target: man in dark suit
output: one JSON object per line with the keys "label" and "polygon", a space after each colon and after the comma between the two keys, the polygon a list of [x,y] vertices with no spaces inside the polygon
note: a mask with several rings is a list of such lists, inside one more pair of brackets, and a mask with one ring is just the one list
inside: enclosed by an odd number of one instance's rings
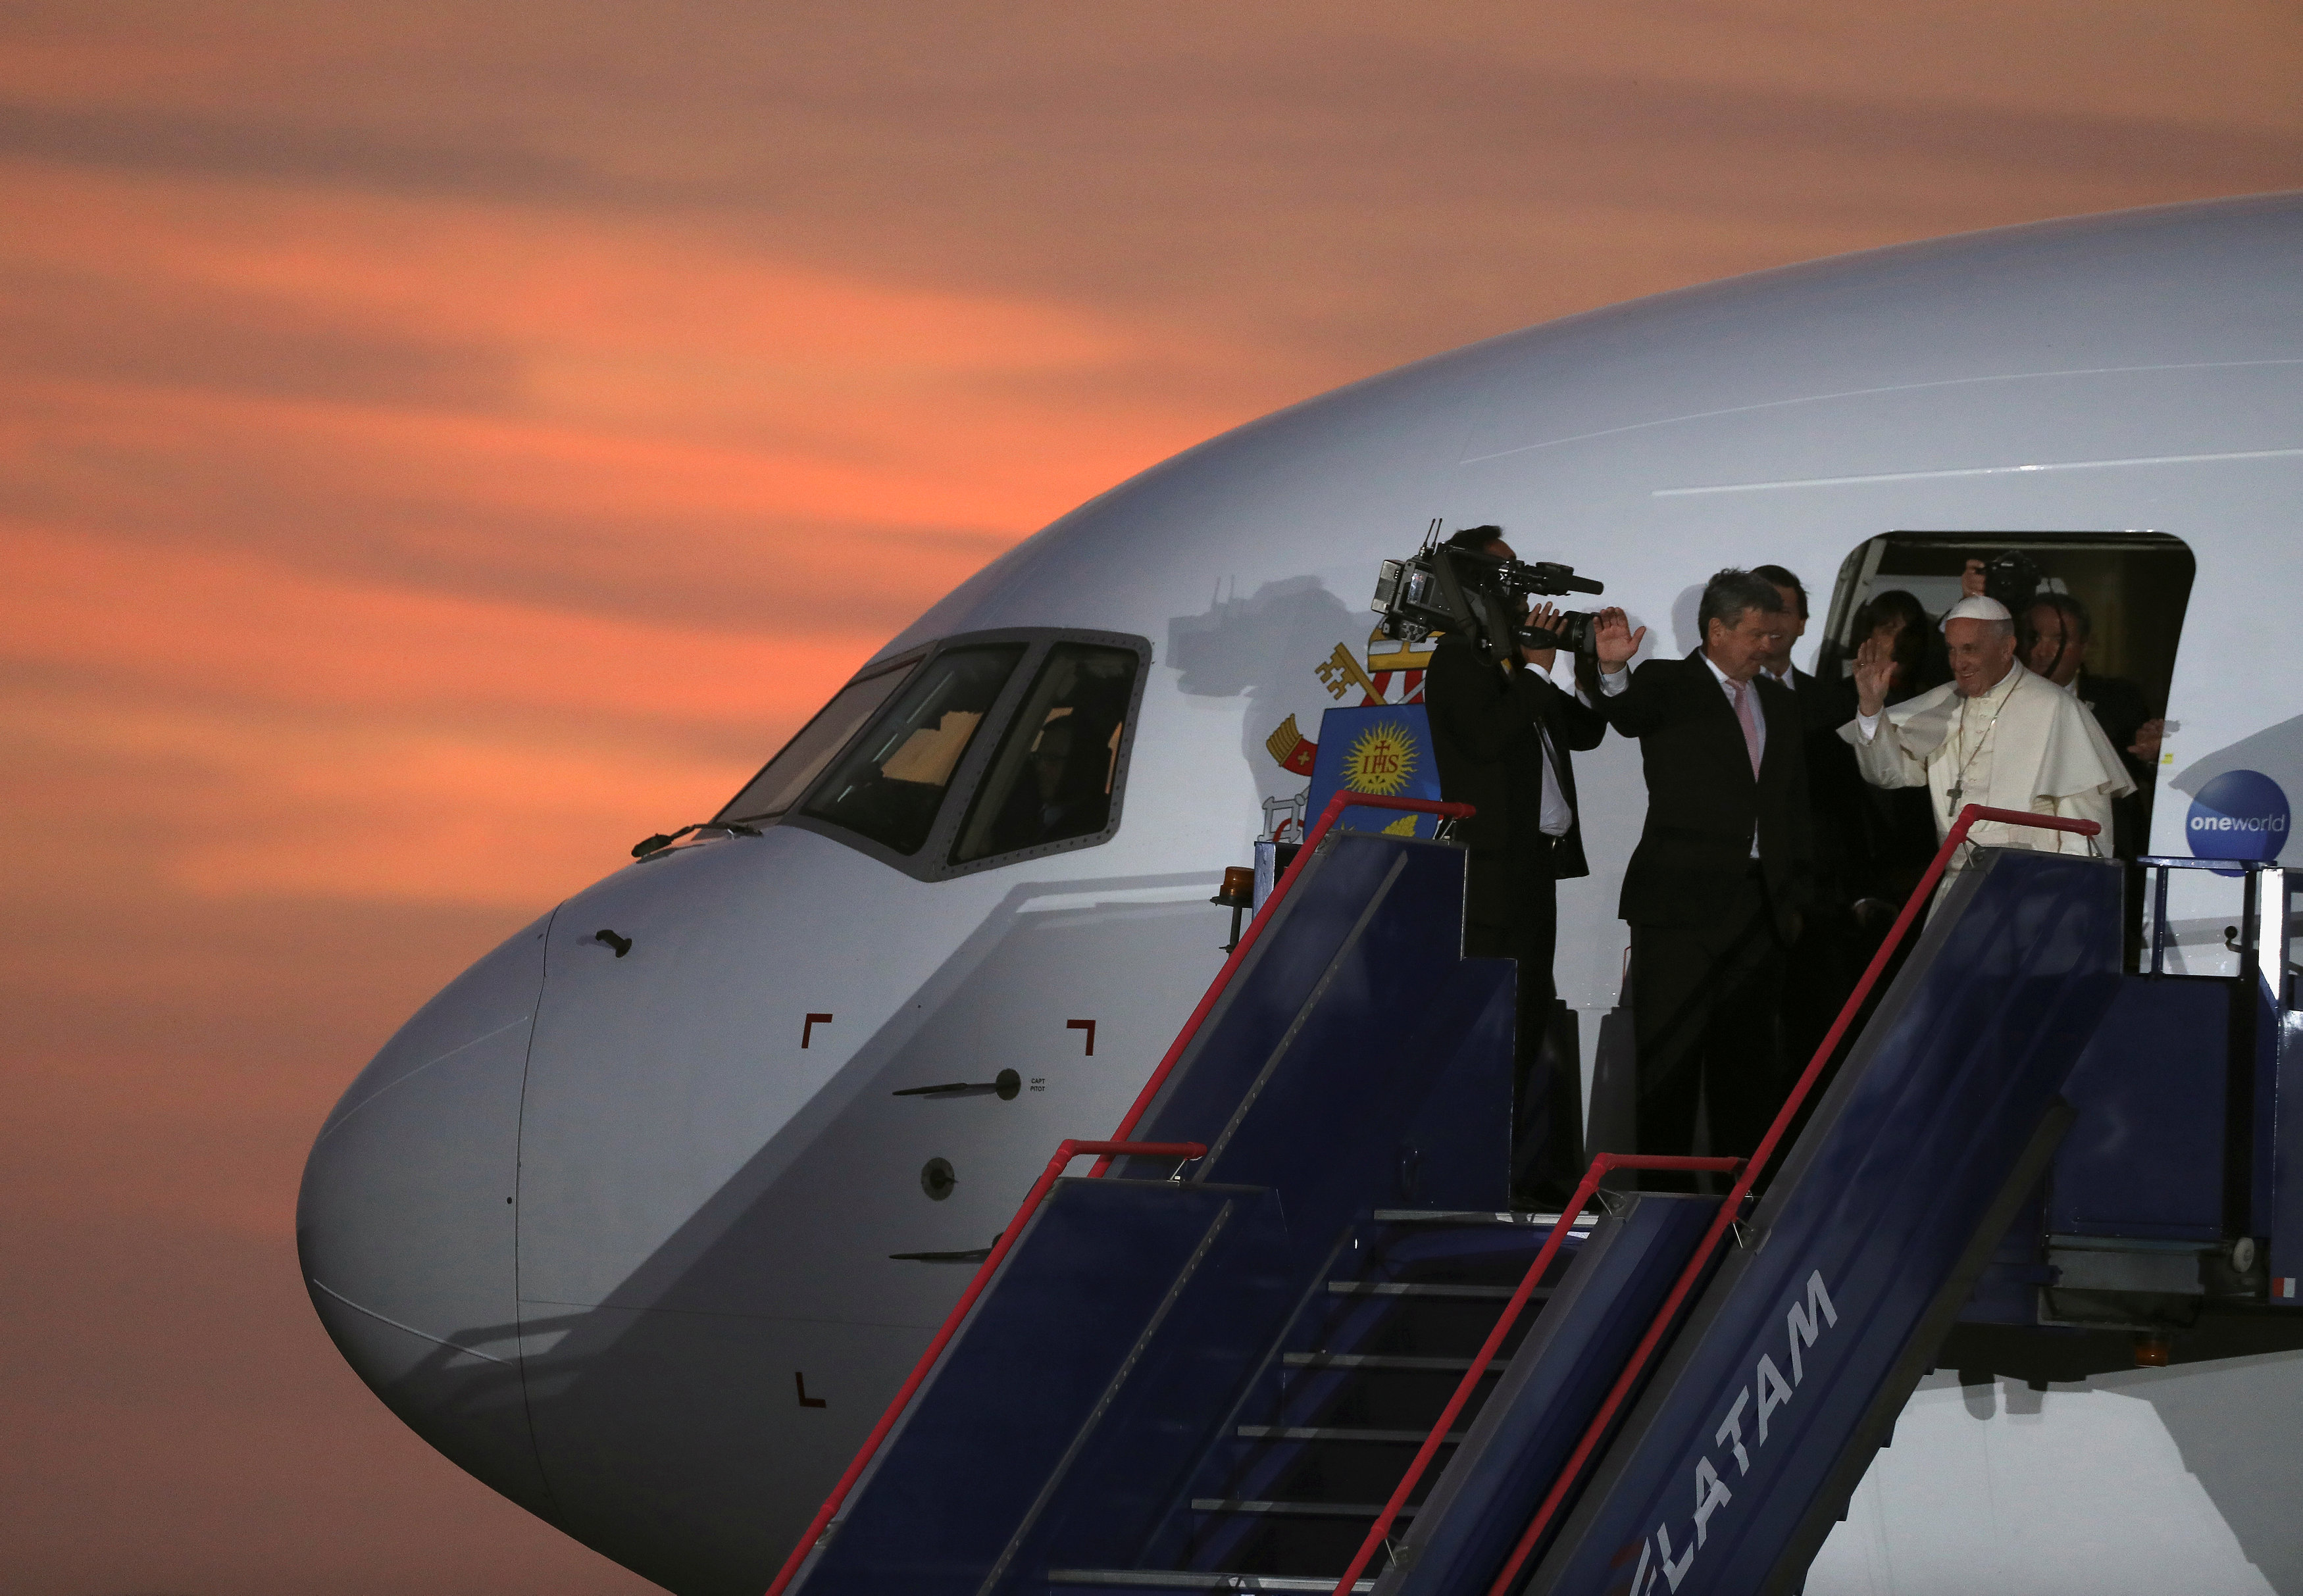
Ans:
{"label": "man in dark suit", "polygon": [[1805,631],[1810,614],[1808,594],[1799,577],[1783,566],[1768,564],[1751,571],[1776,589],[1792,622],[1761,665],[1760,674],[1787,689],[1799,708],[1812,827],[1813,877],[1798,942],[1788,953],[1784,979],[1784,1063],[1794,1079],[1819,1045],[1855,984],[1870,951],[1869,932],[1858,920],[1856,903],[1868,889],[1872,872],[1867,868],[1873,806],[1853,751],[1837,734],[1858,710],[1852,684],[1837,681],[1826,685],[1792,664],[1791,651]]}
{"label": "man in dark suit", "polygon": [[1697,611],[1703,644],[1683,659],[1649,659],[1632,673],[1624,668],[1644,638],[1618,610],[1603,610],[1596,638],[1601,713],[1619,733],[1640,739],[1649,802],[1642,836],[1626,869],[1619,911],[1631,928],[1632,1003],[1638,1055],[1640,1151],[1683,1155],[1692,1146],[1699,1101],[1707,1105],[1711,1154],[1740,1156],[1754,1150],[1789,1086],[1780,1061],[1779,1015],[1784,951],[1797,940],[1813,877],[1810,803],[1799,708],[1791,694],[1759,668],[1793,622],[1771,584],[1744,570],[1727,569],[1710,578]]}
{"label": "man in dark suit", "polygon": [[2147,848],[2156,763],[2165,722],[2155,715],[2142,689],[2129,680],[2096,675],[2085,668],[2091,638],[2091,616],[2078,598],[2064,592],[2041,592],[2021,617],[2024,663],[2035,673],[2073,693],[2088,708],[2112,743],[2136,785],[2136,791],[2113,802],[2113,852],[2124,860],[2140,857]]}
{"label": "man in dark suit", "polygon": [[[1440,637],[1425,677],[1424,697],[1444,798],[1473,804],[1479,812],[1458,831],[1467,845],[1464,953],[1471,957],[1509,957],[1518,962],[1514,1172],[1522,1198],[1540,1203],[1564,1199],[1582,1172],[1580,1061],[1570,1056],[1544,1065],[1544,1046],[1555,998],[1553,964],[1556,924],[1556,881],[1587,875],[1570,752],[1593,749],[1605,735],[1606,723],[1593,710],[1548,679],[1554,651],[1521,649],[1515,660],[1498,665],[1472,639],[1450,634]],[[1515,556],[1489,532],[1474,550],[1503,560]],[[1546,605],[1529,616],[1531,625],[1548,626],[1555,613]]]}

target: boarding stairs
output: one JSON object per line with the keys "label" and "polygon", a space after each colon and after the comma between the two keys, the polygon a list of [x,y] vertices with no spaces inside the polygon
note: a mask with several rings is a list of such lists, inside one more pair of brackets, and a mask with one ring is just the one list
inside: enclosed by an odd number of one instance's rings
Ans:
{"label": "boarding stairs", "polygon": [[[1189,1495],[1179,1498],[1145,1549],[1152,1568],[1052,1568],[1049,1586],[1076,1589],[1226,1588],[1232,1575],[1247,1576],[1241,1588],[1330,1591],[1497,1325],[1554,1225],[1514,1214],[1465,1214],[1392,1209],[1353,1228],[1328,1271],[1292,1318],[1195,1473]],[[1458,1443],[1502,1366],[1490,1361],[1438,1440],[1442,1457]],[[1505,1357],[1523,1339],[1533,1312],[1525,1306],[1504,1336]],[[1400,1511],[1403,1529],[1421,1501],[1420,1490]],[[1555,1281],[1573,1256],[1563,1252],[1547,1273]]]}
{"label": "boarding stairs", "polygon": [[[1981,850],[1921,925],[1938,877],[1978,819],[2079,829],[2080,823],[1968,810],[1750,1161],[1597,1158],[1563,1215],[1517,1214],[1507,1203],[1513,967],[1458,955],[1464,855],[1451,844],[1332,828],[1346,802],[1461,815],[1463,806],[1344,795],[1330,806],[1110,1141],[1064,1143],[771,1588],[769,1596],[1193,1591],[1377,1592],[1383,1596],[1793,1591],[1945,1335],[1992,1269],[2028,1281],[2050,1163],[2077,1113],[2063,1090],[2121,989],[2122,867],[2080,855]],[[1868,1006],[1899,945],[1915,937],[1898,978]],[[1725,1196],[1631,1189],[1641,1182],[1698,1183]]]}

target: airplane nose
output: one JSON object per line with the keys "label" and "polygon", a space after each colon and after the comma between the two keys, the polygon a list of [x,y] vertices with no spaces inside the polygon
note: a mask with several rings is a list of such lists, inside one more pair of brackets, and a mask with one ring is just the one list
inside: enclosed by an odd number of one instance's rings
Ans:
{"label": "airplane nose", "polygon": [[436,995],[387,1043],[330,1113],[308,1156],[298,1202],[299,1260],[316,1310],[345,1359],[387,1406],[431,1445],[497,1491],[546,1517],[552,1516],[522,1396],[516,1301],[515,1247],[520,1101],[529,1037],[544,975],[546,917],[508,940]]}

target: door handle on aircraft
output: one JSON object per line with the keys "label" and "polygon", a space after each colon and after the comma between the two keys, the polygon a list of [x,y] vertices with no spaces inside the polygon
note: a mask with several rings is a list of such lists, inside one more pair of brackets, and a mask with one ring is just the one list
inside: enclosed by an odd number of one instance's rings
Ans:
{"label": "door handle on aircraft", "polygon": [[992,1243],[981,1248],[960,1250],[908,1252],[888,1255],[890,1261],[914,1261],[926,1263],[980,1264],[989,1256],[992,1246],[1000,1239],[996,1235]]}
{"label": "door handle on aircraft", "polygon": [[981,1083],[957,1082],[900,1089],[890,1094],[897,1096],[951,1097],[981,1096],[986,1093],[995,1094],[1003,1101],[1012,1100],[1020,1093],[1022,1083],[1018,1071],[1004,1068],[992,1081]]}

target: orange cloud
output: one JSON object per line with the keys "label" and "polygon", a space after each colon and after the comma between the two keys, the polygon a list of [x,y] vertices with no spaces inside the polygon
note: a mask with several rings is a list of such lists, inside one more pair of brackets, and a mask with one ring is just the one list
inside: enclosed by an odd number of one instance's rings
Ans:
{"label": "orange cloud", "polygon": [[[55,760],[173,770],[162,805],[138,785],[138,824],[178,886],[203,895],[262,893],[541,907],[616,862],[623,844],[654,827],[702,818],[825,698],[878,640],[833,633],[730,634],[311,575],[229,550],[144,548],[13,525],[0,527],[14,615],[0,650],[24,676],[73,682],[70,693],[18,687],[0,700],[13,741]],[[695,734],[708,746],[747,749],[730,760],[699,753]]]}
{"label": "orange cloud", "polygon": [[[137,862],[153,886],[198,899],[266,897],[475,905],[532,914],[628,861],[627,847],[645,832],[707,817],[773,747],[744,762],[706,759],[662,743],[601,743],[569,735],[459,734],[430,725],[399,726],[354,713],[282,715],[176,705],[143,711],[94,700],[61,706],[0,701],[0,724],[15,747],[36,758],[101,765],[165,778],[122,783],[93,796],[97,812],[79,819],[137,839]],[[100,853],[80,848],[72,861],[82,868]],[[69,834],[46,838],[51,846],[80,842]]]}
{"label": "orange cloud", "polygon": [[545,710],[729,727],[786,722],[815,708],[878,640],[814,625],[795,635],[767,627],[749,635],[660,626],[510,602],[312,576],[234,551],[139,546],[0,522],[0,556],[11,568],[13,622],[0,636],[0,657],[51,669],[61,667],[129,688],[138,701],[267,702],[342,710],[519,715]]}
{"label": "orange cloud", "polygon": [[[396,349],[487,374],[462,403],[359,403],[255,412],[228,403],[192,365],[173,382],[156,347],[131,383],[55,390],[50,401],[67,414],[221,404],[213,429],[313,460],[348,455],[357,487],[434,487],[549,509],[604,503],[673,514],[694,509],[1024,531],[1236,416],[1115,396],[1082,407],[1068,385],[1118,367],[1226,360],[1060,307],[874,285],[795,267],[713,230],[665,223],[621,225],[541,208],[66,173],[18,162],[0,166],[0,205],[46,219],[0,248],[23,293],[47,294],[63,273],[148,323],[155,345],[185,336],[182,321],[221,315],[316,336],[355,331],[367,350]],[[80,332],[99,350],[114,333],[92,326]]]}
{"label": "orange cloud", "polygon": [[612,866],[637,835],[705,816],[895,628],[1038,522],[1229,419],[1133,395],[1079,404],[1076,389],[1154,355],[1143,332],[1060,305],[871,283],[787,263],[723,230],[462,199],[333,194],[316,187],[70,172],[21,160],[0,163],[0,204],[45,221],[0,241],[0,550],[12,573],[0,656],[14,668],[0,718],[68,786],[103,795],[160,784],[95,780],[88,772],[167,771],[168,802],[137,813],[139,869],[155,887],[200,901],[272,895],[538,909]]}

